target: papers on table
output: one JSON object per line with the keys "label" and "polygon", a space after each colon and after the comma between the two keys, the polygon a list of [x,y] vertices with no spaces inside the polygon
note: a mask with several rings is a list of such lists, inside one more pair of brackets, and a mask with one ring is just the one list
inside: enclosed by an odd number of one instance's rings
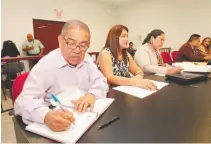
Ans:
{"label": "papers on table", "polygon": [[157,73],[153,75],[165,77],[165,74],[161,74]]}
{"label": "papers on table", "polygon": [[183,68],[183,71],[188,72],[197,72],[206,73],[210,73],[211,71],[211,66],[209,65],[205,65],[202,63],[188,62],[181,62],[179,63],[175,63],[171,64],[174,66],[178,66]]}
{"label": "papers on table", "polygon": [[[113,89],[129,94],[135,96],[139,98],[143,98],[152,94],[156,92],[156,91],[153,90],[153,91],[148,90],[133,86],[116,86],[118,87],[114,87]],[[152,80],[152,81],[156,86],[157,84],[158,90],[159,90],[168,85],[168,83],[156,81]]]}
{"label": "papers on table", "polygon": [[55,132],[51,130],[45,125],[40,123],[36,123],[36,122],[29,125],[25,128],[27,130],[40,135],[51,139],[59,142],[66,143],[76,143],[78,140],[86,131],[99,117],[102,113],[104,113],[107,108],[111,105],[114,100],[115,99],[107,98],[103,98],[101,99],[97,99],[95,103],[93,112],[87,112],[79,114],[73,111],[73,109],[70,109],[66,108],[70,111],[72,111],[75,118],[75,125],[71,125],[69,129],[65,131],[61,132]]}

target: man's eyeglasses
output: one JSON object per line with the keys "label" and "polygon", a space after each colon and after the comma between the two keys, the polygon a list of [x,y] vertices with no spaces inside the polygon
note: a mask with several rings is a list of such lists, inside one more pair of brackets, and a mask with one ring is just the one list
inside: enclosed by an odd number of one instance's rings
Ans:
{"label": "man's eyeglasses", "polygon": [[83,43],[79,45],[78,45],[74,42],[68,42],[63,36],[63,38],[65,41],[67,45],[67,46],[70,50],[74,50],[78,47],[80,51],[86,51],[89,47],[87,43]]}

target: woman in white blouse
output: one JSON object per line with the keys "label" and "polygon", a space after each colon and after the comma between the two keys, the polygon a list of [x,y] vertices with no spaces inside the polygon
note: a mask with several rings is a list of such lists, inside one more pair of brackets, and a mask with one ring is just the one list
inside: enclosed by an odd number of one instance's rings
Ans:
{"label": "woman in white blouse", "polygon": [[178,67],[173,67],[167,64],[163,63],[163,60],[159,52],[159,49],[162,48],[163,45],[165,40],[165,34],[162,30],[156,29],[152,31],[151,31],[144,40],[143,45],[138,48],[135,54],[135,56],[134,58],[136,62],[142,69],[145,73],[151,73],[166,74],[170,74],[179,73],[182,69]]}

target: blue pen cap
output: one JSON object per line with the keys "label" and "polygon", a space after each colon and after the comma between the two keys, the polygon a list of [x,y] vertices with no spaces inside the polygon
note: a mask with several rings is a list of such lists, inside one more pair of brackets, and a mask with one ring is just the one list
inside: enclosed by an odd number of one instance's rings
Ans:
{"label": "blue pen cap", "polygon": [[52,97],[55,102],[58,102],[59,101],[55,95],[53,94],[51,94]]}

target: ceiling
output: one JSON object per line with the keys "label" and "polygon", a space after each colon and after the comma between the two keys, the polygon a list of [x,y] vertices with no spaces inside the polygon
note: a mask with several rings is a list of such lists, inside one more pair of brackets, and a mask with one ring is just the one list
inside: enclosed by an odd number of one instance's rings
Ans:
{"label": "ceiling", "polygon": [[116,6],[127,3],[132,3],[138,0],[98,0],[96,1],[101,1],[105,3],[111,4]]}

